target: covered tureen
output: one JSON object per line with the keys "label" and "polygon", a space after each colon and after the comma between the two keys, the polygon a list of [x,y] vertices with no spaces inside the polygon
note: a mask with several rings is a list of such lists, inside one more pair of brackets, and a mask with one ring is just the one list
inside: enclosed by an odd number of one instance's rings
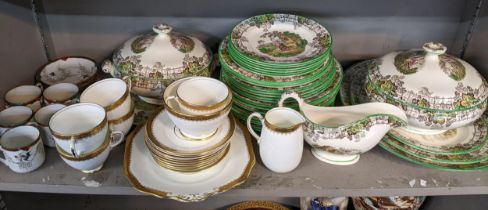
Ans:
{"label": "covered tureen", "polygon": [[209,68],[211,61],[211,54],[206,46],[199,40],[193,37],[173,32],[171,26],[164,24],[160,24],[153,27],[153,33],[141,35],[128,40],[119,48],[114,52],[111,60],[104,61],[102,68],[104,72],[109,73],[114,77],[125,79],[131,83],[131,92],[139,96],[146,102],[157,104],[161,104],[161,98],[166,87],[174,81],[189,76],[209,76]]}
{"label": "covered tureen", "polygon": [[462,60],[446,53],[446,47],[440,43],[429,42],[423,45],[423,49],[418,49],[393,52],[375,60],[369,68],[367,87],[368,97],[373,101],[388,102],[402,108],[406,111],[410,130],[422,132],[433,132],[465,126],[479,118],[485,110],[488,93],[488,87],[486,81],[473,66]]}

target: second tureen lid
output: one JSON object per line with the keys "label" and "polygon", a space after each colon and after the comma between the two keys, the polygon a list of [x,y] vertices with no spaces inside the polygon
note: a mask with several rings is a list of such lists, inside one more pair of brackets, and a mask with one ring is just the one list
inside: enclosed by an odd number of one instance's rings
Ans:
{"label": "second tureen lid", "polygon": [[429,42],[423,45],[423,49],[418,49],[392,52],[375,61],[370,69],[369,76],[369,80],[382,95],[391,97],[401,102],[415,105],[420,107],[443,110],[449,110],[468,109],[481,103],[485,102],[488,95],[488,87],[486,81],[478,72],[475,68],[468,63],[451,55],[445,54],[447,48],[440,43]]}

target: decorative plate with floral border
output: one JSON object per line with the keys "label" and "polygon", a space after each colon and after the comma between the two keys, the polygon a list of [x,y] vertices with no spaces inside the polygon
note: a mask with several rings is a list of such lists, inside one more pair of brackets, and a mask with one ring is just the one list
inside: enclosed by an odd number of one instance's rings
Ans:
{"label": "decorative plate with floral border", "polygon": [[232,45],[236,47],[240,53],[259,61],[274,63],[291,63],[304,62],[318,57],[331,47],[332,41],[331,37],[326,28],[314,21],[304,17],[288,14],[266,14],[249,18],[236,25],[232,31],[231,36]]}
{"label": "decorative plate with floral border", "polygon": [[215,165],[210,168],[194,173],[184,173],[172,171],[158,166],[151,156],[145,144],[144,137],[145,126],[140,126],[133,131],[127,138],[124,161],[124,172],[135,189],[143,193],[152,195],[161,198],[168,198],[183,202],[191,202],[202,201],[213,195],[225,192],[245,182],[251,171],[255,163],[255,157],[250,136],[246,128],[239,124],[234,133],[230,141],[230,149],[225,158]]}

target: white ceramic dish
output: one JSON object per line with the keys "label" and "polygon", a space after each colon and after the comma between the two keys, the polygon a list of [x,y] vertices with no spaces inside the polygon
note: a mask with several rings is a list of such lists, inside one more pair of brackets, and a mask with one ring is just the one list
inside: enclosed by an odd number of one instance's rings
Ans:
{"label": "white ceramic dish", "polygon": [[255,163],[255,158],[250,137],[243,126],[236,128],[231,140],[230,148],[229,152],[223,160],[210,168],[194,173],[181,173],[169,170],[158,166],[151,156],[144,141],[144,132],[145,128],[142,126],[133,131],[127,138],[126,148],[124,162],[124,172],[135,189],[147,194],[162,198],[167,198],[185,202],[191,202],[202,201],[213,195],[225,192],[243,183],[249,175]]}
{"label": "white ceramic dish", "polygon": [[115,78],[111,78],[107,79],[101,80],[94,83],[88,87],[81,93],[80,98],[80,103],[94,103],[104,107],[107,113],[107,119],[112,120],[120,118],[126,115],[131,110],[132,102],[129,94],[130,88],[125,81]]}
{"label": "white ceramic dish", "polygon": [[82,89],[86,87],[90,84],[95,81],[97,74],[98,69],[96,62],[89,58],[78,56],[70,56],[57,59],[46,64],[40,68],[36,76],[36,81],[41,82],[45,86],[50,86],[59,83],[70,83],[75,84]]}
{"label": "white ceramic dish", "polygon": [[43,99],[45,104],[59,103],[61,104],[70,105],[76,103],[78,103],[78,99],[76,97],[78,93],[79,89],[77,85],[70,83],[58,83],[53,85],[52,85],[45,89],[43,93]]}

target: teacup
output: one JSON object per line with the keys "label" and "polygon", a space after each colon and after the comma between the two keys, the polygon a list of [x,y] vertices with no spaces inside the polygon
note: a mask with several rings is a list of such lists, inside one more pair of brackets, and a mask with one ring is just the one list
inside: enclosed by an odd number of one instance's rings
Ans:
{"label": "teacup", "polygon": [[82,93],[80,97],[80,103],[94,103],[99,105],[105,108],[107,115],[108,120],[118,119],[130,112],[132,102],[129,94],[130,88],[125,81],[120,79],[114,78],[107,79],[101,80],[91,85],[86,89]]}
{"label": "teacup", "polygon": [[65,151],[69,151],[73,157],[79,157],[91,153],[101,146],[105,139],[106,135],[108,135],[112,138],[119,136],[124,136],[122,132],[118,131],[109,131],[105,109],[99,105],[91,103],[79,103],[63,108],[52,116],[49,122],[50,130],[58,147]]}
{"label": "teacup", "polygon": [[55,147],[55,142],[53,137],[49,128],[49,122],[52,116],[57,112],[62,109],[66,107],[65,105],[61,104],[50,104],[38,110],[34,115],[33,121],[36,126],[39,130],[41,134],[41,138],[44,144],[50,147]]}
{"label": "teacup", "polygon": [[131,110],[125,115],[120,118],[112,120],[109,120],[108,123],[110,130],[115,131],[120,131],[124,133],[124,135],[127,135],[133,124],[135,115],[135,106],[136,105],[132,104]]}
{"label": "teacup", "polygon": [[43,98],[44,104],[49,104],[56,103],[68,105],[69,105],[80,102],[77,96],[79,89],[77,85],[70,83],[59,83],[50,86],[44,90],[43,94]]}
{"label": "teacup", "polygon": [[14,106],[26,106],[32,109],[33,112],[36,112],[42,105],[42,93],[43,89],[41,84],[39,83],[35,85],[24,85],[16,87],[10,90],[6,93],[4,97],[7,107]]}
{"label": "teacup", "polygon": [[[303,132],[302,125],[305,121],[304,117],[298,112],[292,109],[283,107],[278,107],[270,110],[266,113],[264,119],[260,113],[254,112],[247,119],[247,127],[250,132],[257,141],[259,145],[260,155],[265,166],[274,172],[283,173],[289,172],[296,168],[301,161],[303,149]],[[262,125],[261,137],[252,129],[251,120],[255,117],[258,118]]]}
{"label": "teacup", "polygon": [[15,127],[22,125],[24,125],[29,122],[32,117],[33,113],[33,112],[29,107],[23,106],[15,106],[2,110],[0,113],[0,136],[1,136],[8,130]]}
{"label": "teacup", "polygon": [[204,77],[192,77],[183,81],[179,85],[176,90],[176,94],[168,97],[167,96],[166,100],[175,100],[179,105],[181,109],[190,114],[199,115],[204,114],[208,114],[216,112],[223,109],[231,102],[232,96],[228,88],[225,84],[218,80],[212,78]]}
{"label": "teacup", "polygon": [[101,169],[104,163],[108,157],[110,152],[112,148],[119,144],[124,138],[119,138],[113,142],[110,136],[106,136],[106,137],[102,145],[91,153],[76,157],[73,156],[59,147],[56,147],[58,152],[63,160],[65,162],[73,168],[81,171],[85,173],[92,173],[97,171]]}
{"label": "teacup", "polygon": [[40,167],[43,163],[45,159],[44,147],[40,138],[40,133],[38,129],[32,126],[19,126],[9,130],[4,134],[0,140],[0,150],[3,152],[5,159],[0,158],[0,161],[9,167],[13,171],[19,173],[25,173],[30,172]]}

